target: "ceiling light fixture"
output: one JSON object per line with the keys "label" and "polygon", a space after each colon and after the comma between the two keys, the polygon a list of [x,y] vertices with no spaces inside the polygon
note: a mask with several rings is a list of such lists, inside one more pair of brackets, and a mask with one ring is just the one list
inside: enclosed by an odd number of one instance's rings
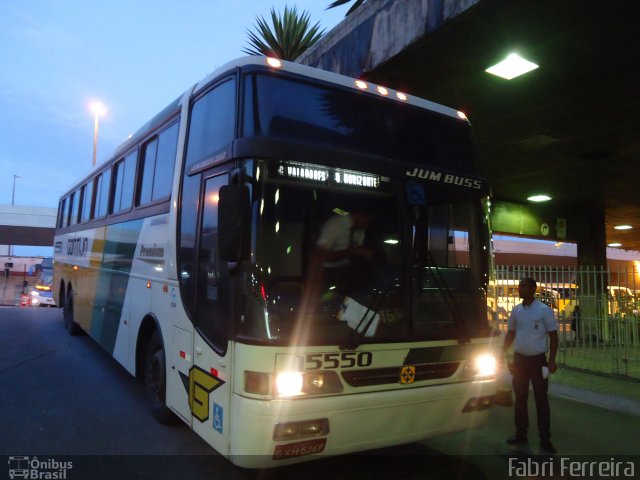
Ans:
{"label": "ceiling light fixture", "polygon": [[538,68],[540,66],[527,60],[515,53],[513,53],[508,55],[505,59],[497,64],[486,69],[486,72],[500,77],[505,79],[510,80],[533,70]]}
{"label": "ceiling light fixture", "polygon": [[631,225],[619,225],[614,227],[615,230],[629,230],[633,228]]}
{"label": "ceiling light fixture", "polygon": [[528,201],[539,203],[540,202],[545,202],[551,200],[551,199],[552,198],[547,195],[541,194],[537,194],[539,195],[534,195],[527,198]]}
{"label": "ceiling light fixture", "polygon": [[611,247],[615,247],[613,248],[621,247],[622,245],[622,243],[616,242],[612,243],[610,243],[606,246]]}

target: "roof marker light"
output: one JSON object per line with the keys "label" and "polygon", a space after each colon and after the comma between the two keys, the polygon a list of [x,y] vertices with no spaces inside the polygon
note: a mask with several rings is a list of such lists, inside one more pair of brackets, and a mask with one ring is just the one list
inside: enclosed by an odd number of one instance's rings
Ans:
{"label": "roof marker light", "polygon": [[379,86],[378,85],[377,90],[380,94],[385,96],[388,95],[388,91],[385,87]]}
{"label": "roof marker light", "polygon": [[267,59],[266,61],[269,66],[276,68],[280,68],[282,67],[282,63],[279,59],[271,57],[267,57]]}
{"label": "roof marker light", "polygon": [[403,101],[407,101],[407,95],[401,92],[396,92],[396,95],[398,99]]}
{"label": "roof marker light", "polygon": [[367,83],[361,80],[356,80],[355,83],[356,87],[363,90],[366,90],[368,87]]}

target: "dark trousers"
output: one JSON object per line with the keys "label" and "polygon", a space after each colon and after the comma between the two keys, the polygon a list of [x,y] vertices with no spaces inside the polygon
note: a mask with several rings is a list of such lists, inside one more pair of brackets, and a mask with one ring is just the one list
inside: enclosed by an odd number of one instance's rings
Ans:
{"label": "dark trousers", "polygon": [[516,436],[526,438],[529,424],[527,402],[528,404],[529,384],[531,382],[533,389],[537,412],[538,430],[541,441],[548,441],[550,437],[550,409],[547,395],[548,387],[548,379],[544,379],[542,375],[542,367],[547,365],[546,355],[526,356],[515,353],[514,358],[513,383],[513,389],[516,397],[514,410],[516,430]]}

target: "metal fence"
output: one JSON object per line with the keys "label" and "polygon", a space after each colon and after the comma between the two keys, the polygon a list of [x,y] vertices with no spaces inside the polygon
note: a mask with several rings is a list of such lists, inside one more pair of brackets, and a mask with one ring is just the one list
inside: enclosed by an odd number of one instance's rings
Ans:
{"label": "metal fence", "polygon": [[640,282],[637,267],[611,269],[605,268],[575,268],[551,266],[497,266],[496,278],[489,292],[489,308],[500,329],[505,331],[508,316],[514,306],[520,303],[517,286],[522,277],[532,277],[538,282],[537,297],[553,309],[559,324],[559,339],[558,364],[601,372],[640,378]]}

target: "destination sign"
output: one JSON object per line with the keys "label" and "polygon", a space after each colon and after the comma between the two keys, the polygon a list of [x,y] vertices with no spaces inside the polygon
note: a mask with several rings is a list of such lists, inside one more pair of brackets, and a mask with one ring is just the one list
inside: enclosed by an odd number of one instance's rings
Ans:
{"label": "destination sign", "polygon": [[372,190],[381,190],[383,182],[388,184],[389,178],[367,173],[296,162],[280,162],[276,170],[278,177],[297,180],[304,180],[325,185],[353,187]]}

